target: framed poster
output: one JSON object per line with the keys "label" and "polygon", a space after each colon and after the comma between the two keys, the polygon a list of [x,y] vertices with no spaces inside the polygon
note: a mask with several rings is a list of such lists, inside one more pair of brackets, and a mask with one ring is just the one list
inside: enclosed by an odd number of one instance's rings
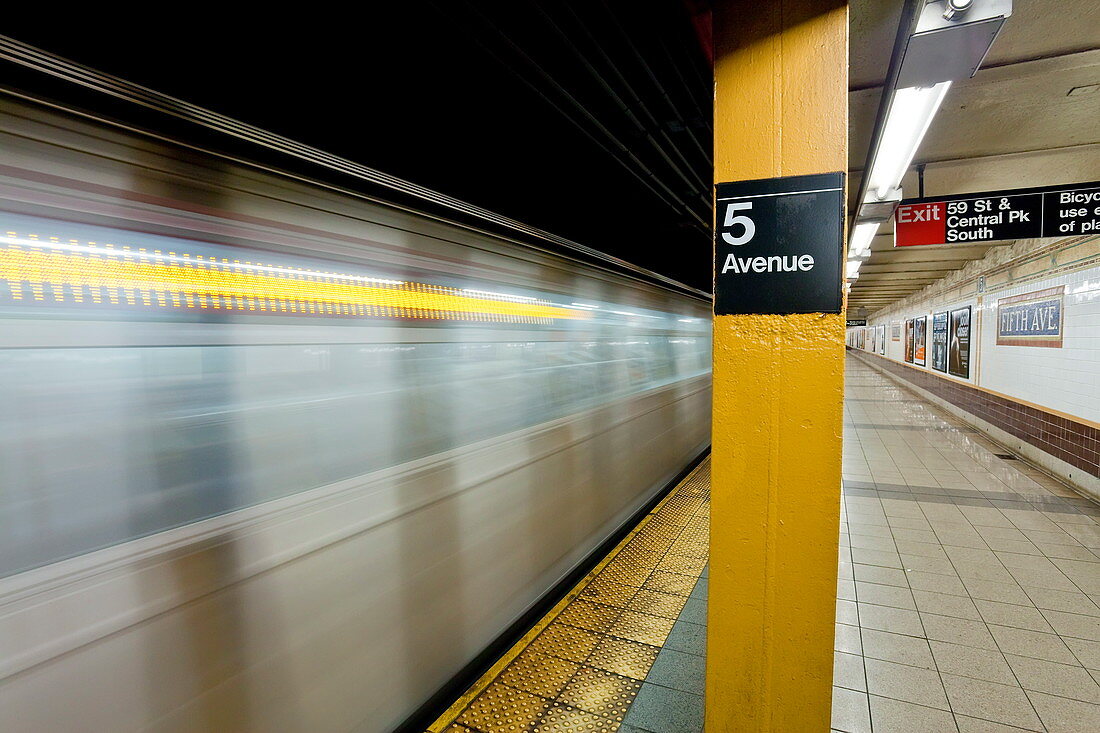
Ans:
{"label": "framed poster", "polygon": [[913,339],[914,343],[913,352],[913,363],[922,366],[926,365],[926,333],[927,317],[923,316],[914,319],[913,332]]}
{"label": "framed poster", "polygon": [[872,353],[877,352],[877,328],[872,327],[868,329],[870,337],[869,342],[869,349]]}
{"label": "framed poster", "polygon": [[906,319],[905,324],[904,360],[909,363],[913,362],[914,341],[913,336],[913,319]]}
{"label": "framed poster", "polygon": [[934,313],[932,319],[931,342],[931,367],[935,370],[942,372],[947,372],[948,323],[948,312]]}
{"label": "framed poster", "polygon": [[948,352],[948,371],[951,375],[969,379],[971,306],[950,311],[950,342]]}
{"label": "framed poster", "polygon": [[885,355],[886,351],[886,328],[885,324],[883,324],[878,326],[879,334],[878,338],[879,352],[880,354]]}
{"label": "framed poster", "polygon": [[900,321],[891,323],[891,340],[895,342],[901,341],[901,333],[902,325]]}
{"label": "framed poster", "polygon": [[1064,286],[1052,288],[1000,299],[997,303],[997,346],[1032,346],[1062,348]]}

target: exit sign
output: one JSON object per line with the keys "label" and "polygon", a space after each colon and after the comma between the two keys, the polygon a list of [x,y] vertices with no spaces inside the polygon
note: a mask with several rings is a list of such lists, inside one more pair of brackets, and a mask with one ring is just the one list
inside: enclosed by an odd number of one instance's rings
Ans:
{"label": "exit sign", "polygon": [[894,212],[896,247],[997,241],[1049,237],[1062,237],[1100,233],[1100,182],[1085,184],[967,194],[938,198],[903,200]]}
{"label": "exit sign", "polygon": [[907,246],[946,243],[946,202],[931,202],[930,203],[902,204],[895,211],[895,246]]}

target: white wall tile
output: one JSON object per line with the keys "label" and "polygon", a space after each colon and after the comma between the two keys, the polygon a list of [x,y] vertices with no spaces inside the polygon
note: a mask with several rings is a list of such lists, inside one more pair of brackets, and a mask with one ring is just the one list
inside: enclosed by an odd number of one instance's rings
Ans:
{"label": "white wall tile", "polygon": [[[1093,259],[1093,266],[1067,273],[1058,273],[990,290],[984,294],[945,300],[934,295],[923,300],[918,296],[908,299],[902,307],[880,311],[867,320],[869,325],[887,324],[887,358],[902,362],[904,355],[904,327],[900,342],[889,341],[890,327],[893,322],[921,316],[928,316],[927,370],[945,378],[951,378],[931,369],[931,314],[969,305],[973,306],[971,344],[971,378],[965,381],[1019,400],[1094,422],[1100,422],[1100,263]],[[999,299],[1060,286],[1064,286],[1062,348],[996,345],[996,306]],[[983,274],[982,263],[973,263],[978,266],[970,274]],[[1005,261],[1003,256],[991,263],[988,269]]]}

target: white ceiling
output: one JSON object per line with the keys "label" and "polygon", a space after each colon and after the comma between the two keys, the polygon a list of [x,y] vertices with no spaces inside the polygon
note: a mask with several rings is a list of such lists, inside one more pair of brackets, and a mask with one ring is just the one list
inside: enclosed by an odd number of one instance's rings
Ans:
{"label": "white ceiling", "polygon": [[[1073,183],[1100,179],[1100,93],[1067,96],[1071,88],[1100,83],[1100,0],[1014,0],[1014,10],[975,78],[953,84],[913,163],[925,163],[925,196]],[[852,0],[850,25],[849,160],[849,212],[857,193],[903,3],[899,0]],[[985,254],[990,245],[948,245],[937,247],[894,249],[892,222],[883,225],[848,297],[849,310],[874,311],[908,295]],[[906,197],[918,196],[918,177],[913,167],[902,184]]]}

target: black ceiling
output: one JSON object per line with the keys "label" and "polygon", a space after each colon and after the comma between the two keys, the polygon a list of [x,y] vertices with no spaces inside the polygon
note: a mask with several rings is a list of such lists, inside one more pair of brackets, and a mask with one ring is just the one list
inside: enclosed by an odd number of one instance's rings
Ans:
{"label": "black ceiling", "polygon": [[711,74],[684,0],[613,0],[535,1],[439,0],[430,4],[390,0],[353,15],[333,12],[287,17],[285,21],[260,23],[215,13],[104,20],[103,9],[36,22],[6,22],[5,34],[56,54],[485,207],[709,291],[710,281]]}

